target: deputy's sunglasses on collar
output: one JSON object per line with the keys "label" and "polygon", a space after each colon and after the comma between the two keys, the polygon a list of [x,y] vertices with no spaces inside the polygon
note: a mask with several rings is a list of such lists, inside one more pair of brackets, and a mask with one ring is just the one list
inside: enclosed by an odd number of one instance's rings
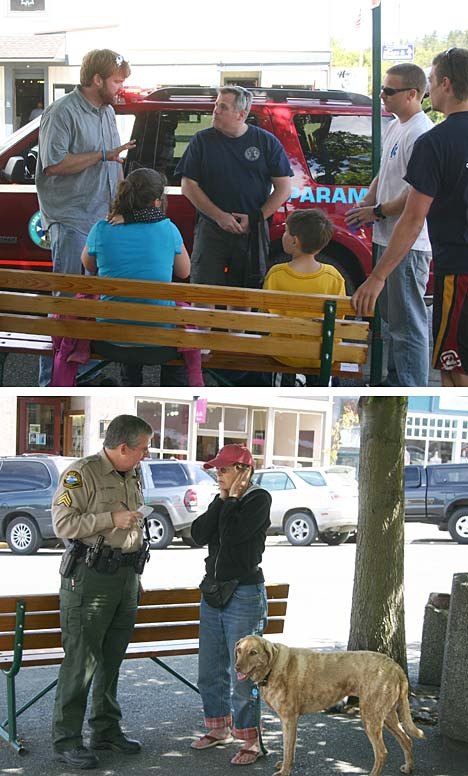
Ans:
{"label": "deputy's sunglasses on collar", "polygon": [[412,89],[416,89],[416,91],[418,91],[417,87],[411,87],[397,88],[387,87],[383,85],[381,87],[381,92],[382,92],[387,96],[391,97],[398,93],[411,90]]}

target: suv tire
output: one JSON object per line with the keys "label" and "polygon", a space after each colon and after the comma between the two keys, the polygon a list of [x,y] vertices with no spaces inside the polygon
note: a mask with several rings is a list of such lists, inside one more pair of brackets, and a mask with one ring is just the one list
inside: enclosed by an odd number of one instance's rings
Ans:
{"label": "suv tire", "polygon": [[448,529],[453,540],[462,544],[468,544],[468,506],[455,510],[448,521]]}
{"label": "suv tire", "polygon": [[32,518],[25,516],[17,516],[8,525],[6,533],[6,540],[12,552],[16,554],[27,555],[34,554],[42,545],[43,541],[36,524]]}
{"label": "suv tire", "polygon": [[162,512],[154,511],[148,518],[148,525],[150,537],[150,545],[151,549],[164,549],[171,544],[174,537],[174,529],[170,518]]}
{"label": "suv tire", "polygon": [[307,546],[314,542],[318,535],[318,530],[314,518],[305,512],[296,511],[289,516],[286,522],[284,532],[287,539],[292,545],[299,546]]}
{"label": "suv tire", "polygon": [[351,535],[351,532],[343,532],[339,533],[337,532],[331,533],[325,533],[320,535],[320,540],[327,544],[331,546],[336,546],[345,543]]}

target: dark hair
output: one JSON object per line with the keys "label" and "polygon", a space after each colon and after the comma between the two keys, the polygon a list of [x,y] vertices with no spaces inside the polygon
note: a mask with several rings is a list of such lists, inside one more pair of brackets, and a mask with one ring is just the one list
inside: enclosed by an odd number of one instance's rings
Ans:
{"label": "dark hair", "polygon": [[297,210],[290,214],[286,221],[290,235],[298,237],[302,250],[306,253],[315,254],[324,248],[330,240],[334,230],[334,226],[323,211],[317,208],[304,210]]}
{"label": "dark hair", "polygon": [[114,51],[109,49],[96,49],[87,53],[83,58],[80,73],[80,85],[86,87],[91,86],[94,75],[100,75],[102,79],[109,78],[114,72],[119,72],[123,78],[128,78],[131,72],[129,64],[121,55]]}
{"label": "dark hair", "polygon": [[453,47],[435,56],[432,63],[435,69],[438,84],[445,77],[449,78],[451,83],[455,98],[460,101],[464,101],[468,99],[468,49]]}
{"label": "dark hair", "polygon": [[164,214],[167,201],[164,191],[167,180],[163,174],[152,169],[148,168],[138,168],[130,173],[118,186],[117,193],[112,203],[111,208],[110,215],[120,214],[125,217],[131,215],[133,211],[148,207],[153,205],[155,199],[161,199],[161,209]]}
{"label": "dark hair", "polygon": [[386,71],[386,75],[392,75],[400,77],[402,82],[402,87],[409,88],[407,89],[415,88],[422,99],[427,89],[427,78],[423,69],[417,65],[410,63],[401,63],[391,67]]}
{"label": "dark hair", "polygon": [[115,449],[121,444],[125,443],[131,448],[137,447],[141,436],[152,436],[153,430],[151,426],[144,420],[136,416],[130,415],[119,415],[112,420],[107,429],[104,441],[104,447],[110,449]]}

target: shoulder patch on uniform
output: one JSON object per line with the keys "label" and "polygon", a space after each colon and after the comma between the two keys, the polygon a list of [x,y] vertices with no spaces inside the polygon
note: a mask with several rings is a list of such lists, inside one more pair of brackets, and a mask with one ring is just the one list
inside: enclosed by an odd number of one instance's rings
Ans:
{"label": "shoulder patch on uniform", "polygon": [[55,503],[57,506],[62,504],[68,507],[72,506],[72,501],[71,497],[69,493],[65,491],[58,498]]}
{"label": "shoulder patch on uniform", "polygon": [[75,470],[72,470],[67,473],[63,479],[63,483],[64,487],[72,489],[75,488],[82,487],[83,483],[81,473]]}

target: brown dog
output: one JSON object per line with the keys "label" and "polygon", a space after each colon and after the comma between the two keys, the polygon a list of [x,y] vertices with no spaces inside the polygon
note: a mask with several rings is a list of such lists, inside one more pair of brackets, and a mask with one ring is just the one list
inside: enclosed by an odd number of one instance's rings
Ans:
{"label": "brown dog", "polygon": [[387,656],[371,651],[314,652],[310,649],[290,648],[282,644],[270,642],[258,636],[248,636],[237,642],[235,649],[236,669],[240,680],[248,678],[261,686],[262,697],[280,717],[283,731],[283,760],[277,763],[274,776],[289,776],[293,765],[299,715],[320,711],[330,707],[348,695],[360,697],[360,712],[364,728],[373,748],[375,761],[370,776],[380,776],[387,756],[387,751],[383,739],[383,727],[387,728],[396,738],[404,752],[405,763],[400,769],[403,773],[410,774],[414,765],[411,737],[424,739],[424,733],[415,726],[412,720],[408,700],[408,681],[401,667]]}

